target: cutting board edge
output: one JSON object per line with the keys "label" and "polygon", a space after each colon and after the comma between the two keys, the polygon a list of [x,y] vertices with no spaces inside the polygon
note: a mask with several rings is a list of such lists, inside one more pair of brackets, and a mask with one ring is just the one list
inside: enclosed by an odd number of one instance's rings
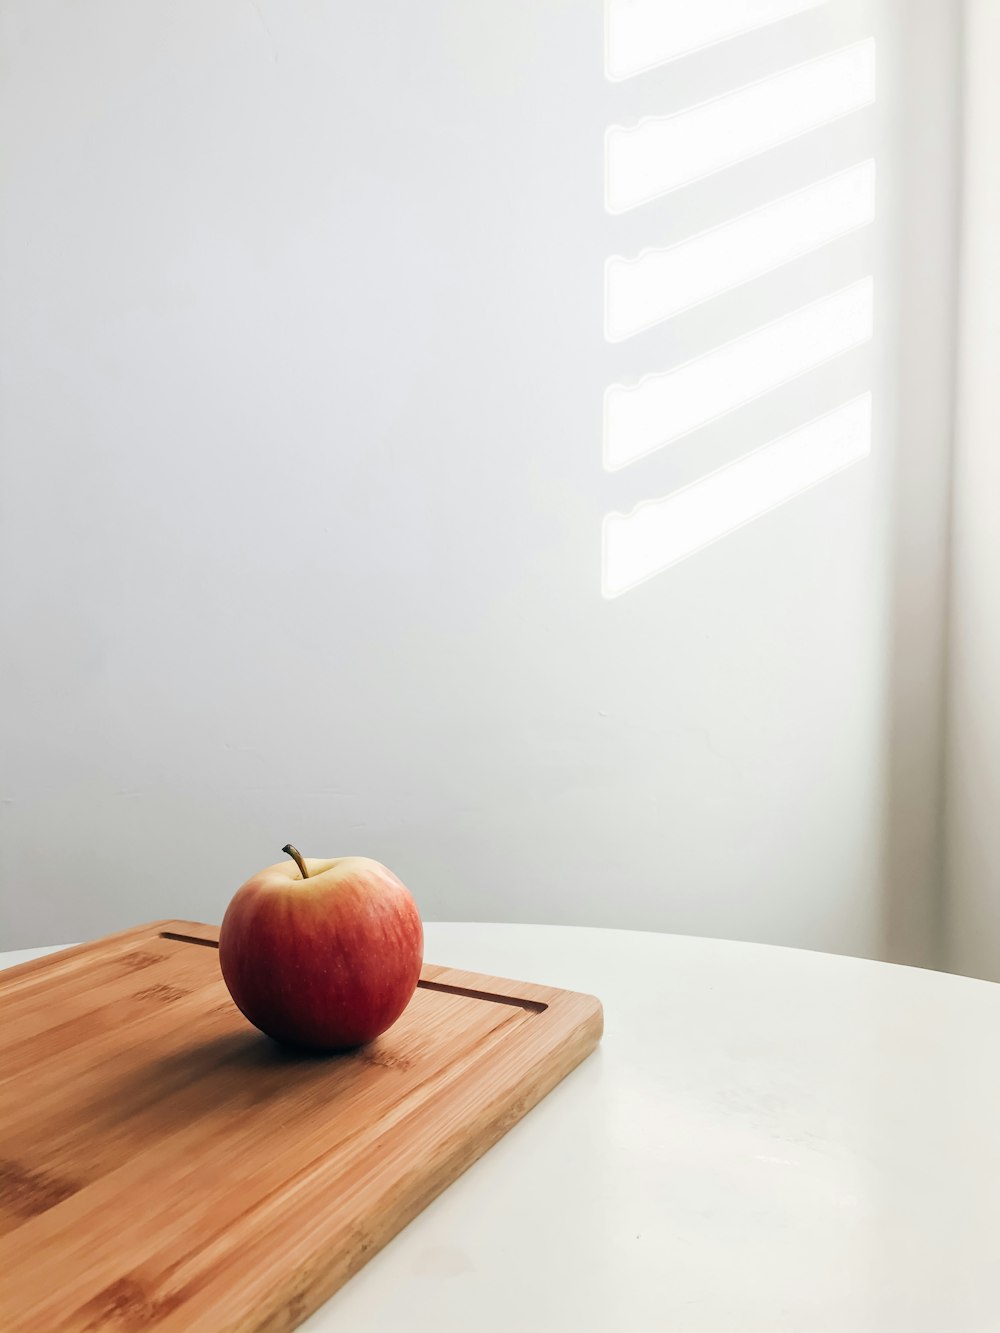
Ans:
{"label": "cutting board edge", "polygon": [[[46,973],[66,962],[85,959],[88,955],[102,951],[109,945],[123,946],[132,940],[138,941],[153,934],[157,936],[177,936],[217,943],[219,927],[207,923],[175,918],[165,918],[144,923],[107,936],[71,945],[0,971],[0,994],[15,987],[18,982]],[[425,960],[420,980],[430,980],[481,992],[485,989],[482,983],[488,980],[491,990],[501,996],[549,1006],[554,991],[559,997],[581,996],[601,1004],[594,996],[541,983],[476,972],[448,964],[432,963]]]}
{"label": "cutting board edge", "polygon": [[84,958],[103,949],[108,945],[125,945],[129,940],[147,938],[152,931],[158,933],[179,923],[169,919],[148,922],[100,937],[59,947],[43,955],[0,970],[0,993],[36,973],[45,971],[66,961]]}

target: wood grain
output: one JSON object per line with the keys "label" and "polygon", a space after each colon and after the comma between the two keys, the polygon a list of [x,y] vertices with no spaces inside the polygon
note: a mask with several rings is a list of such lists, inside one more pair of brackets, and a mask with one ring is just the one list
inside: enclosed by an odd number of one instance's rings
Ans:
{"label": "wood grain", "polygon": [[284,1331],[299,1324],[592,1050],[603,1030],[601,1005],[589,996],[426,964],[413,1002],[389,1032],[360,1051],[331,1056],[303,1055],[277,1046],[250,1027],[231,1003],[218,970],[217,929],[191,922],[158,922],[0,972],[0,1272],[0,1329],[11,1330],[220,1333],[224,1330]]}

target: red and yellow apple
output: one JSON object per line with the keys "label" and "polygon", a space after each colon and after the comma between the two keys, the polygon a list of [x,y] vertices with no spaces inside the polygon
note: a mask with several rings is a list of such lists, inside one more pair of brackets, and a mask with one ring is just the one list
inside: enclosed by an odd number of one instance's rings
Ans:
{"label": "red and yellow apple", "polygon": [[280,1042],[318,1050],[346,1050],[370,1041],[390,1027],[402,1013],[415,991],[422,963],[423,935],[421,920],[413,898],[399,879],[384,865],[362,856],[304,860],[290,845],[283,850],[295,859],[267,867],[243,884],[228,906],[219,935],[219,957],[224,980],[236,1005],[253,1025]]}

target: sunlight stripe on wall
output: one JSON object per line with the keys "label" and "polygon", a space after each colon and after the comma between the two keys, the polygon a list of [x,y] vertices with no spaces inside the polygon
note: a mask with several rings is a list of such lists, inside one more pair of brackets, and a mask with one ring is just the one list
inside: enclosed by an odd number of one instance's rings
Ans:
{"label": "sunlight stripe on wall", "polygon": [[873,222],[875,198],[875,162],[871,159],[667,248],[646,250],[632,260],[617,256],[607,259],[605,273],[605,330],[608,341],[619,341],[825,245],[838,236]]}
{"label": "sunlight stripe on wall", "polygon": [[777,507],[866,456],[871,446],[871,393],[867,393],[662,499],[643,502],[630,515],[608,514],[603,525],[603,589],[606,597],[617,596]]}
{"label": "sunlight stripe on wall", "polygon": [[867,39],[669,116],[646,118],[633,127],[611,126],[605,134],[606,206],[613,214],[624,211],[795,138],[868,105],[875,100],[875,40]]}
{"label": "sunlight stripe on wall", "polygon": [[827,0],[685,0],[681,3],[666,3],[662,0],[605,0],[605,71],[608,79],[616,81],[629,78],[643,71],[724,40],[820,6]]}
{"label": "sunlight stripe on wall", "polygon": [[618,470],[856,346],[872,338],[873,323],[873,282],[871,276],[800,308],[741,337],[665,373],[646,376],[633,386],[614,384],[606,390],[604,417],[604,464],[607,470]]}

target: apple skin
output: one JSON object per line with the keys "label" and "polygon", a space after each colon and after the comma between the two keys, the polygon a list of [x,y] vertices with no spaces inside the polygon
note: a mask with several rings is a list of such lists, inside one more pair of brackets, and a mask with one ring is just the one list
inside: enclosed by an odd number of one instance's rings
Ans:
{"label": "apple skin", "polygon": [[223,976],[234,1002],[249,1021],[276,1041],[315,1050],[343,1050],[365,1044],[392,1026],[408,1004],[417,985],[423,957],[423,926],[413,898],[399,879],[381,863],[364,857],[344,857],[331,860],[305,860],[309,878],[303,879],[293,861],[278,863],[256,874],[238,890],[229,904],[220,930],[219,957]]}

